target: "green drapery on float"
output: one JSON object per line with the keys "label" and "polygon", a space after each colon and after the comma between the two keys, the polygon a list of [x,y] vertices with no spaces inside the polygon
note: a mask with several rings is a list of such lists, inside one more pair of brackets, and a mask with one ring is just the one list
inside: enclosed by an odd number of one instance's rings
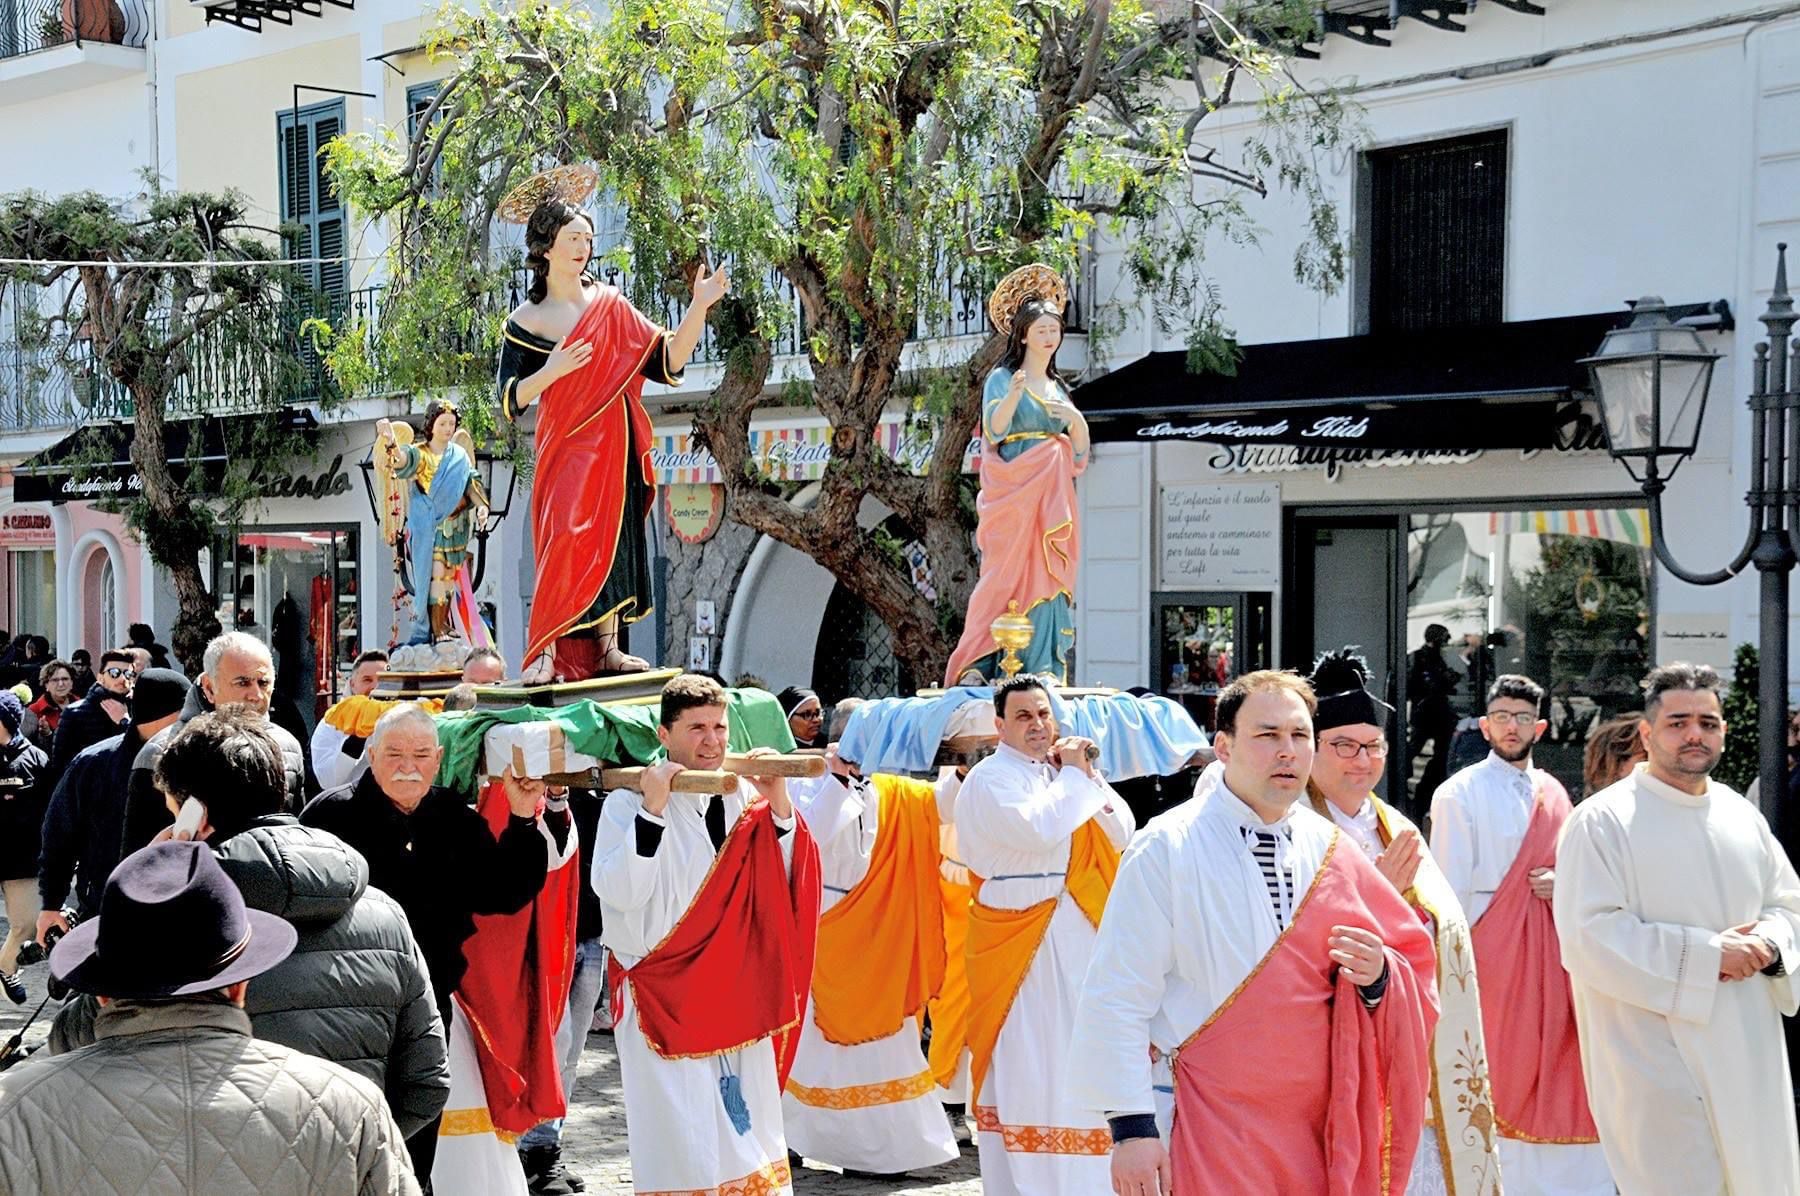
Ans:
{"label": "green drapery on float", "polygon": [[[558,708],[519,707],[514,709],[462,711],[436,716],[439,740],[444,750],[437,784],[473,796],[480,767],[480,754],[486,731],[496,725],[553,721],[559,724],[570,748],[614,765],[651,764],[664,755],[657,734],[660,704],[602,704],[584,700]],[[774,696],[764,691],[728,689],[729,751],[740,752],[761,746],[789,753],[796,748],[791,732]]]}

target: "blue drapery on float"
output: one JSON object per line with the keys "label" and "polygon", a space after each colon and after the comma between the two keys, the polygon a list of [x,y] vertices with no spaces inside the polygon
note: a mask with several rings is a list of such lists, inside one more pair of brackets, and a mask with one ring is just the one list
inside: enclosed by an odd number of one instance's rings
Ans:
{"label": "blue drapery on float", "polygon": [[[1157,695],[1139,697],[1126,693],[1063,695],[1051,689],[1050,700],[1061,734],[1091,738],[1100,749],[1099,768],[1112,780],[1177,773],[1209,740],[1182,705]],[[854,710],[839,746],[841,756],[856,763],[862,773],[929,773],[957,711],[972,702],[984,703],[992,710],[993,690],[989,687],[954,687],[936,696],[875,699]],[[982,720],[981,734],[993,734],[993,722]]]}

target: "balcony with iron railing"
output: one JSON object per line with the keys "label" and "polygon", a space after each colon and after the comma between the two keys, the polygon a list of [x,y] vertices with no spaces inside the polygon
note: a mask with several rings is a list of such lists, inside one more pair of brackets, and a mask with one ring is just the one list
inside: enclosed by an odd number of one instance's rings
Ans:
{"label": "balcony with iron railing", "polygon": [[[168,404],[168,418],[251,413],[287,406],[311,406],[337,395],[331,378],[304,331],[308,319],[323,318],[341,335],[355,330],[367,337],[372,370],[366,392],[342,398],[375,398],[395,391],[384,363],[378,334],[386,291],[381,285],[276,304],[270,318],[280,320],[290,339],[287,359],[210,333],[197,336],[187,349],[187,368]],[[91,343],[83,339],[15,337],[0,343],[0,434],[53,431],[88,423],[131,419],[134,409],[128,392],[95,357]],[[927,312],[916,319],[915,341],[984,335],[988,329],[984,295],[967,277],[948,269],[940,274]],[[790,313],[774,349],[778,356],[803,354],[806,334],[799,301],[790,282],[772,270],[768,287]],[[720,365],[726,355],[710,325],[694,355],[695,365]],[[1069,329],[1084,329],[1083,290],[1078,272],[1070,281]],[[672,297],[648,315],[670,328],[680,320],[683,305]],[[601,265],[594,275],[613,286],[630,281],[615,266]],[[516,306],[524,294],[527,280],[521,272],[508,289],[507,300]]]}
{"label": "balcony with iron railing", "polygon": [[0,0],[0,107],[45,97],[67,89],[89,86],[143,73],[146,68],[146,48],[151,26],[150,0]]}

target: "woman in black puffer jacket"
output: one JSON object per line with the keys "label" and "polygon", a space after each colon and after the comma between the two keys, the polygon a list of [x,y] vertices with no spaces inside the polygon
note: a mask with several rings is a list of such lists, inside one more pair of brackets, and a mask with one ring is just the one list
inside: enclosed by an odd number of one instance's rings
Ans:
{"label": "woman in black puffer jacket", "polygon": [[[300,938],[292,956],[251,982],[245,1005],[255,1036],[343,1065],[381,1086],[403,1134],[410,1135],[433,1121],[443,1109],[449,1086],[444,1035],[422,955],[399,904],[368,884],[368,866],[361,856],[335,835],[300,824],[286,813],[281,751],[256,718],[229,712],[200,715],[169,742],[157,764],[157,783],[166,794],[201,799],[208,810],[204,835],[250,908],[278,915],[295,926]],[[50,1046],[57,1053],[92,1042],[91,1013],[76,1001],[59,1015]]]}

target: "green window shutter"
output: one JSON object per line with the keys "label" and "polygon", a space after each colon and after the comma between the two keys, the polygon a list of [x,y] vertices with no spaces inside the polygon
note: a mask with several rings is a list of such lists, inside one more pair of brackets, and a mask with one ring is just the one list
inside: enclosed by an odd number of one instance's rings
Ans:
{"label": "green window shutter", "polygon": [[[345,111],[342,99],[278,113],[281,221],[298,225],[298,232],[288,241],[288,255],[296,258],[339,257],[345,249],[345,222],[341,201],[326,176],[321,151],[345,129]],[[326,294],[342,294],[347,286],[348,272],[342,261],[305,266],[299,270],[310,286]]]}

